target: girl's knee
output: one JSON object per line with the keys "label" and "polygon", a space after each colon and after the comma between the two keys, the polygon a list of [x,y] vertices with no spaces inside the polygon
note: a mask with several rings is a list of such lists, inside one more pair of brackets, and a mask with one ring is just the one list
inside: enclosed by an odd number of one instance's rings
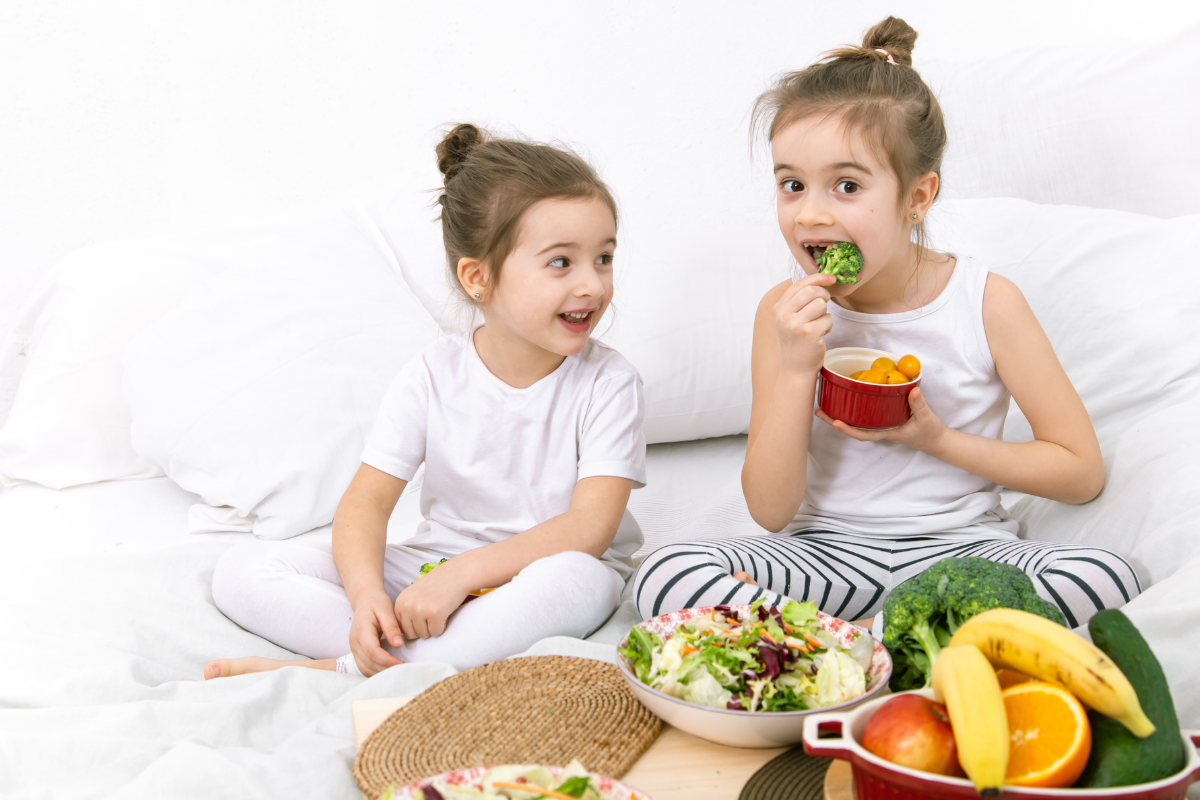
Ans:
{"label": "girl's knee", "polygon": [[612,601],[612,605],[616,606],[625,583],[613,568],[587,553],[576,551],[565,551],[536,560],[522,570],[518,578],[524,580],[534,580],[569,591],[593,591]]}
{"label": "girl's knee", "polygon": [[246,542],[234,546],[225,551],[218,560],[214,568],[212,583],[212,593],[214,605],[227,616],[231,616],[236,610],[245,594],[248,586],[252,585],[258,572],[260,552],[255,546],[258,542]]}

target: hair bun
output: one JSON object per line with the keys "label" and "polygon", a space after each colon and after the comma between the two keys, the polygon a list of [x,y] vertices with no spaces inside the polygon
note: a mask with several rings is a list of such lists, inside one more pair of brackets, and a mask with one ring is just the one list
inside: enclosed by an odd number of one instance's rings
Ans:
{"label": "hair bun", "polygon": [[863,39],[863,49],[873,51],[881,49],[886,51],[898,65],[912,66],[912,55],[918,35],[916,31],[903,20],[892,15],[869,29]]}
{"label": "hair bun", "polygon": [[485,135],[480,129],[470,123],[463,123],[457,125],[447,133],[441,142],[437,145],[436,150],[438,168],[443,175],[446,182],[452,179],[466,160],[472,149],[477,145],[485,141]]}

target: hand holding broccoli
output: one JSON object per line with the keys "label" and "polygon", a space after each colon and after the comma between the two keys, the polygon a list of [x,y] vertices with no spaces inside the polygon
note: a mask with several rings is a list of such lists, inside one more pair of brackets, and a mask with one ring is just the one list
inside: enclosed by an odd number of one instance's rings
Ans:
{"label": "hand holding broccoli", "polygon": [[827,310],[830,297],[827,287],[834,283],[830,276],[818,274],[805,276],[788,287],[773,308],[774,322],[780,345],[780,372],[812,378],[821,367],[825,356],[824,336],[832,329],[833,319]]}

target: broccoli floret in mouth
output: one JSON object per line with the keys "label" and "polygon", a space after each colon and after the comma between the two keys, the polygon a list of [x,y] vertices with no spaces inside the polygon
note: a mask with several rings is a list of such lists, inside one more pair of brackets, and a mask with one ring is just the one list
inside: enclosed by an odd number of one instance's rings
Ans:
{"label": "broccoli floret in mouth", "polygon": [[856,284],[863,265],[862,253],[854,243],[840,242],[830,247],[809,246],[809,251],[818,265],[820,274],[834,275],[838,284],[845,285]]}

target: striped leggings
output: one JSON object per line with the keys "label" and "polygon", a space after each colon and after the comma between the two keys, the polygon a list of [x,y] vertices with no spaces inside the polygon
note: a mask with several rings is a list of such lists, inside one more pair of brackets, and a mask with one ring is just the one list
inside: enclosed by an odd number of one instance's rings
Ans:
{"label": "striped leggings", "polygon": [[[643,619],[689,607],[749,603],[765,594],[773,605],[783,602],[784,597],[815,602],[823,612],[846,620],[860,619],[879,613],[889,590],[943,558],[973,556],[1018,566],[1030,576],[1039,595],[1059,605],[1071,627],[1083,625],[1098,610],[1120,607],[1140,593],[1140,585],[1132,567],[1117,554],[1094,547],[1014,539],[969,540],[929,537],[882,539],[827,532],[799,532],[795,533],[675,543],[660,548],[644,558],[634,578],[634,600]],[[748,572],[760,586],[751,586],[732,577],[732,572]]]}

